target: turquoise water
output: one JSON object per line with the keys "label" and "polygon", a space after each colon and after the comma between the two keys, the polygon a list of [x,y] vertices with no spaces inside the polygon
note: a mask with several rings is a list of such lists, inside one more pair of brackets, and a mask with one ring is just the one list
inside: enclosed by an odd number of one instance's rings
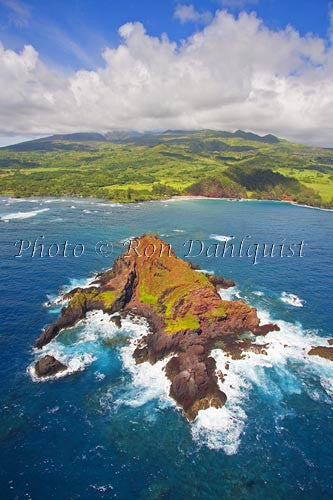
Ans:
{"label": "turquoise water", "polygon": [[[0,202],[0,288],[1,294],[0,357],[0,434],[1,456],[0,485],[1,499],[57,499],[142,498],[261,499],[333,498],[333,363],[305,355],[311,345],[325,345],[325,339],[333,337],[332,289],[333,213],[274,202],[234,202],[218,200],[179,201],[124,205],[104,204],[96,200],[10,200],[2,198]],[[236,280],[237,287],[223,294],[232,298],[243,298],[256,307],[263,321],[275,320],[282,329],[261,340],[268,344],[267,355],[253,355],[244,360],[232,362],[223,388],[229,397],[224,409],[203,411],[193,424],[187,424],[168,395],[168,383],[163,374],[163,364],[135,366],[131,356],[136,338],[146,331],[145,323],[125,321],[120,333],[102,312],[89,317],[85,323],[63,334],[45,349],[68,363],[71,373],[55,380],[36,382],[31,367],[39,355],[31,347],[44,325],[53,321],[61,306],[54,302],[60,290],[86,283],[97,272],[110,267],[116,255],[123,251],[122,240],[145,232],[158,232],[173,245],[178,255],[185,256],[185,240],[204,240],[206,247],[233,235],[236,243],[249,234],[252,242],[297,243],[304,241],[304,257],[260,259],[256,266],[250,258],[208,258],[202,255],[191,259],[204,269]],[[81,257],[32,257],[28,250],[18,259],[15,240],[32,240],[42,237],[46,247],[55,242],[83,243],[86,249]],[[107,257],[96,254],[95,245],[100,241],[113,241],[113,254]],[[213,353],[222,368],[226,359],[221,351]],[[107,342],[116,338],[120,343],[112,347]]]}

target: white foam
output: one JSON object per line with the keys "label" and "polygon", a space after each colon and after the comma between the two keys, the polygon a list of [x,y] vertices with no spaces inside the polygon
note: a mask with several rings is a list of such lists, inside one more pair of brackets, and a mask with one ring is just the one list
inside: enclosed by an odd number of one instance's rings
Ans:
{"label": "white foam", "polygon": [[7,221],[17,219],[25,219],[33,217],[41,213],[50,210],[47,208],[43,208],[45,209],[40,209],[32,211],[26,212],[20,212],[8,214],[1,216],[1,220]]}
{"label": "white foam", "polygon": [[[34,364],[35,365],[37,358],[27,369],[27,370],[31,378],[34,382],[44,382],[61,378],[79,371],[83,371],[85,368],[96,360],[97,358],[88,353],[78,354],[74,356],[70,359],[62,352],[56,347],[52,346],[47,350],[47,354],[54,356],[56,359],[67,366],[67,369],[56,374],[52,376],[45,377],[39,378],[36,373]],[[43,349],[43,357],[46,353]]]}
{"label": "white foam", "polygon": [[235,299],[240,299],[240,293],[237,287],[235,285],[234,287],[230,287],[226,289],[219,289],[218,292],[220,296],[223,300],[227,300],[230,301]]}
{"label": "white foam", "polygon": [[74,288],[78,287],[85,288],[90,286],[92,282],[96,279],[97,273],[94,273],[93,276],[91,276],[87,278],[78,278],[80,279],[75,278],[71,278],[70,281],[69,285],[66,285],[65,289],[70,288],[71,291]]}
{"label": "white foam", "polygon": [[130,236],[121,240],[120,241],[121,244],[125,245],[129,244],[129,243],[137,238],[136,236]]}
{"label": "white foam", "polygon": [[[250,352],[246,354],[245,359],[234,360],[220,349],[213,350],[211,354],[216,361],[217,370],[221,370],[225,377],[223,383],[219,381],[220,388],[227,396],[226,405],[220,409],[210,408],[199,413],[192,427],[193,438],[200,444],[216,449],[223,449],[226,454],[231,455],[237,453],[247,421],[246,406],[251,397],[251,391],[255,388],[260,391],[263,397],[268,399],[270,404],[279,406],[285,394],[299,394],[304,390],[311,398],[333,401],[333,364],[328,360],[315,356],[308,356],[308,351],[314,346],[323,345],[324,339],[318,336],[316,332],[303,330],[300,324],[294,324],[279,320],[275,322],[266,310],[258,310],[258,315],[262,324],[274,322],[280,327],[280,331],[268,333],[265,337],[258,337],[254,342],[259,345],[269,344],[263,347],[267,354]],[[313,389],[310,381],[314,379],[319,381],[325,393]],[[290,369],[291,363],[298,368]],[[226,363],[230,365],[226,370]]]}
{"label": "white foam", "polygon": [[[61,343],[61,337],[56,339],[45,346],[40,350],[35,350],[36,357],[32,364],[28,367],[28,371],[33,381],[46,381],[63,377],[83,370],[97,359],[95,353],[79,352],[74,352],[81,350],[76,347],[89,342],[94,343],[98,349],[98,340],[112,337],[118,330],[113,322],[109,321],[111,316],[101,311],[92,311],[87,314],[86,318],[75,325],[75,329],[83,326],[76,340],[73,355],[73,345],[67,346]],[[67,370],[62,371],[51,377],[45,377],[41,379],[37,377],[34,366],[37,360],[45,355],[49,355],[53,356],[68,367]],[[101,373],[97,378],[101,380],[103,377]]]}
{"label": "white foam", "polygon": [[302,204],[295,202],[289,202],[290,204],[298,207],[312,209],[324,211],[332,211],[333,209],[331,208],[324,208]]}
{"label": "white foam", "polygon": [[[225,377],[223,382],[218,382],[221,389],[227,396],[226,406],[219,409],[211,408],[200,411],[191,428],[193,439],[201,446],[222,450],[229,455],[237,453],[243,435],[246,431],[247,415],[247,408],[254,390],[260,391],[260,397],[266,398],[269,404],[280,408],[284,395],[305,392],[315,400],[333,401],[333,363],[317,356],[308,356],[308,351],[314,346],[323,345],[324,341],[316,332],[304,330],[300,325],[272,319],[267,310],[259,309],[258,314],[261,324],[274,322],[280,327],[280,331],[268,333],[265,337],[258,337],[253,341],[267,351],[258,354],[253,352],[246,353],[245,359],[234,360],[220,349],[212,350],[212,356],[216,359],[217,370],[221,370]],[[158,400],[158,407],[175,406],[175,402],[169,397],[170,383],[163,370],[170,357],[152,365],[148,362],[137,365],[132,355],[139,340],[150,331],[145,319],[129,318],[122,319],[122,327],[127,333],[130,339],[129,344],[118,349],[125,370],[130,374],[131,382],[114,401],[111,391],[100,400],[101,405],[110,407],[110,396],[112,401],[112,409],[121,404],[134,407],[144,406],[150,400]],[[110,316],[102,311],[92,311],[79,325],[84,325],[75,341],[77,345],[90,342],[94,345],[102,338],[113,337],[119,330],[110,320]],[[84,369],[96,359],[95,353],[85,354],[75,354],[66,352],[66,347],[54,341],[43,349],[43,355],[47,353],[51,354],[69,367],[67,371],[56,374],[56,378]],[[229,300],[240,295],[239,289],[234,287],[219,292],[222,298]],[[314,391],[309,381],[315,379],[320,381],[322,389]],[[30,377],[37,382],[33,363],[29,368]],[[103,380],[104,374],[97,371],[94,376],[99,380]],[[227,362],[230,369],[225,370]]]}
{"label": "white foam", "polygon": [[191,428],[193,438],[200,446],[204,445],[212,449],[223,449],[227,455],[233,455],[237,453],[240,443],[241,437],[246,419],[246,414],[240,406],[234,405],[234,409],[230,410],[227,405],[220,409],[212,408],[199,412],[198,416]]}
{"label": "white foam", "polygon": [[52,223],[63,222],[64,219],[60,217],[55,217],[57,218],[54,218],[50,220],[49,219],[49,223]]}
{"label": "white foam", "polygon": [[97,273],[92,276],[93,277],[76,279],[77,278],[71,278],[68,284],[64,285],[61,289],[57,295],[47,294],[48,300],[44,303],[44,307],[54,307],[67,304],[69,300],[64,298],[64,295],[69,292],[75,288],[86,288],[90,286],[96,279]]}
{"label": "white foam", "polygon": [[58,412],[60,408],[59,406],[56,406],[47,410],[47,413],[52,414],[56,413]]}
{"label": "white foam", "polygon": [[321,385],[329,397],[333,399],[333,377],[326,377],[322,376],[321,378],[320,376],[320,381]]}
{"label": "white foam", "polygon": [[134,324],[132,320],[123,321],[123,326],[130,332],[132,336],[129,344],[121,349],[121,356],[124,368],[130,373],[132,380],[132,389],[127,393],[127,397],[121,402],[130,406],[142,406],[148,401],[154,399],[158,399],[160,404],[167,406],[174,404],[173,400],[169,397],[170,383],[164,372],[164,368],[170,358],[166,358],[152,365],[148,361],[137,365],[133,357],[133,353],[137,345],[137,340],[148,333],[148,326],[145,320],[138,320]]}
{"label": "white foam", "polygon": [[291,293],[283,292],[282,291],[281,297],[281,301],[295,307],[303,307],[304,303],[304,300],[300,299],[297,295]]}
{"label": "white foam", "polygon": [[297,359],[300,361],[304,361],[305,357],[304,353],[306,353],[314,346],[323,345],[324,339],[318,336],[317,333],[309,330],[304,330],[300,324],[295,324],[280,320],[275,320],[270,316],[269,311],[258,308],[257,313],[261,324],[276,323],[281,330],[277,332],[269,332],[266,336],[257,338],[256,343],[259,344],[263,344],[270,343],[267,351],[271,360],[275,362],[284,362],[290,358]]}
{"label": "white foam", "polygon": [[265,295],[264,294],[262,291],[253,291],[252,293],[257,296],[261,297]]}
{"label": "white foam", "polygon": [[[246,379],[231,372],[227,376],[223,384],[220,383],[221,388],[226,394],[228,399],[224,407],[219,409],[213,408],[200,411],[192,427],[192,435],[194,439],[198,444],[207,446],[212,449],[223,449],[227,455],[232,455],[237,453],[247,416],[243,406],[244,402],[248,399],[249,384]],[[225,373],[225,363],[230,359],[220,350],[211,352],[217,363],[217,369],[223,369]]]}
{"label": "white foam", "polygon": [[181,229],[174,229],[171,231],[178,233],[184,233],[185,231]]}
{"label": "white foam", "polygon": [[45,199],[44,198],[43,203],[49,204],[50,203],[65,203],[70,204],[68,203],[83,204],[88,204],[87,200],[84,199],[82,200],[78,198],[55,198],[53,199]]}
{"label": "white foam", "polygon": [[75,200],[64,198],[56,198],[54,199],[48,199],[44,200],[44,203],[48,203],[46,204],[53,203],[59,203],[68,202],[66,203],[73,202],[77,202],[77,200]]}
{"label": "white foam", "polygon": [[108,490],[112,490],[114,489],[112,485],[111,484],[103,485],[97,485],[91,484],[90,487],[95,490],[99,492],[100,493],[104,493],[108,491]]}
{"label": "white foam", "polygon": [[57,295],[47,294],[47,296],[48,300],[43,304],[44,307],[49,308],[54,308],[60,306],[66,305],[67,304],[69,300],[68,299],[64,299],[62,295]]}
{"label": "white foam", "polygon": [[8,205],[12,203],[23,203],[21,202],[30,203],[39,203],[39,200],[35,199],[19,198],[8,198],[8,203],[5,203]]}
{"label": "white foam", "polygon": [[212,239],[223,242],[226,242],[231,240],[234,239],[234,236],[228,236],[215,234],[211,234],[209,238]]}
{"label": "white foam", "polygon": [[104,203],[100,202],[95,204],[98,206],[113,207],[121,207],[124,206],[120,203],[115,203],[109,202],[111,203]]}
{"label": "white foam", "polygon": [[84,329],[80,335],[77,343],[95,342],[99,339],[103,338],[104,339],[113,337],[119,330],[114,323],[110,320],[111,316],[103,311],[96,310],[87,313],[86,318],[79,323],[79,325],[84,324]]}

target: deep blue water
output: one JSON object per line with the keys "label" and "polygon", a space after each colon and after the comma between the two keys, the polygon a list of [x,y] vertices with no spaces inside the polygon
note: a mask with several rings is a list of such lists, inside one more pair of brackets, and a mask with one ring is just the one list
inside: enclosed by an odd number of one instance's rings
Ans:
{"label": "deep blue water", "polygon": [[[264,499],[333,498],[333,363],[305,355],[311,345],[325,345],[326,339],[333,337],[332,323],[333,213],[272,202],[232,202],[217,200],[182,201],[124,205],[104,205],[95,200],[10,200],[2,198],[0,202],[0,309],[1,313],[0,334],[0,441],[1,451],[0,492],[3,499],[87,499],[108,498],[181,499],[185,498],[218,499]],[[53,321],[60,307],[45,308],[45,302],[57,296],[60,289],[83,283],[95,273],[111,266],[116,255],[124,250],[120,240],[146,232],[159,232],[183,258],[186,252],[183,243],[189,239],[219,243],[209,235],[234,236],[236,243],[249,234],[252,242],[293,243],[305,242],[303,258],[260,258],[255,266],[250,258],[191,258],[203,268],[234,279],[238,285],[229,295],[243,298],[258,308],[261,318],[277,320],[282,330],[268,335],[268,355],[254,356],[232,363],[224,388],[229,398],[224,409],[203,412],[194,424],[187,423],[167,395],[167,384],[160,365],[135,367],[131,359],[134,339],[146,326],[125,322],[121,334],[132,341],[109,347],[106,340],[119,334],[106,317],[97,315],[75,329],[64,333],[47,348],[70,364],[73,373],[61,378],[41,383],[33,380],[28,369],[39,355],[31,349],[43,326]],[[84,243],[86,252],[80,257],[31,258],[27,250],[22,258],[15,258],[17,240],[34,240],[42,235],[47,244],[58,242]],[[97,255],[94,248],[98,241],[113,241],[114,253],[108,257]],[[217,363],[223,367],[224,355],[216,352]],[[298,296],[294,302],[289,294]]]}

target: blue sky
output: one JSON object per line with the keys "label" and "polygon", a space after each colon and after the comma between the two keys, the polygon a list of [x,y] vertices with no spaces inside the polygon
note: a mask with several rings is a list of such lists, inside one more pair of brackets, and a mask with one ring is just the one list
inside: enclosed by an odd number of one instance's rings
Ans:
{"label": "blue sky", "polygon": [[141,21],[150,35],[159,36],[165,31],[171,40],[178,41],[191,35],[195,29],[200,29],[202,22],[192,22],[182,23],[173,15],[178,4],[193,5],[196,11],[213,13],[218,9],[225,8],[237,14],[241,11],[256,12],[264,21],[265,25],[274,30],[284,29],[289,23],[302,34],[312,33],[328,40],[329,20],[329,1],[322,0],[192,0],[188,2],[146,0],[59,0],[55,1],[33,0],[24,2],[17,0],[0,0],[0,39],[6,48],[20,50],[24,44],[30,44],[34,46],[44,61],[70,70],[82,68],[93,69],[102,64],[101,52],[105,46],[116,46],[119,42],[118,27],[130,21]]}
{"label": "blue sky", "polygon": [[333,1],[323,0],[102,0],[0,0],[0,145],[50,134],[94,131],[127,130],[147,131],[174,128],[179,129],[250,130],[260,134],[271,133],[294,141],[333,147]]}

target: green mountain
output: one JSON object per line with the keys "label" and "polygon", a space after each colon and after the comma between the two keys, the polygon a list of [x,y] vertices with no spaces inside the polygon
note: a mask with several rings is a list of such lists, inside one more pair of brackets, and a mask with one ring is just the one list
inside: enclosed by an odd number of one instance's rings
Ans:
{"label": "green mountain", "polygon": [[57,135],[0,148],[0,193],[15,196],[45,195],[60,196],[93,196],[124,202],[165,198],[174,195],[193,195],[198,196],[292,200],[301,203],[324,207],[333,207],[333,150],[328,148],[317,148],[288,142],[270,134],[263,136],[244,131],[228,132],[207,130],[195,131],[168,130],[160,133],[139,133],[128,131],[116,131],[105,134],[95,133],[78,133],[66,135]]}

